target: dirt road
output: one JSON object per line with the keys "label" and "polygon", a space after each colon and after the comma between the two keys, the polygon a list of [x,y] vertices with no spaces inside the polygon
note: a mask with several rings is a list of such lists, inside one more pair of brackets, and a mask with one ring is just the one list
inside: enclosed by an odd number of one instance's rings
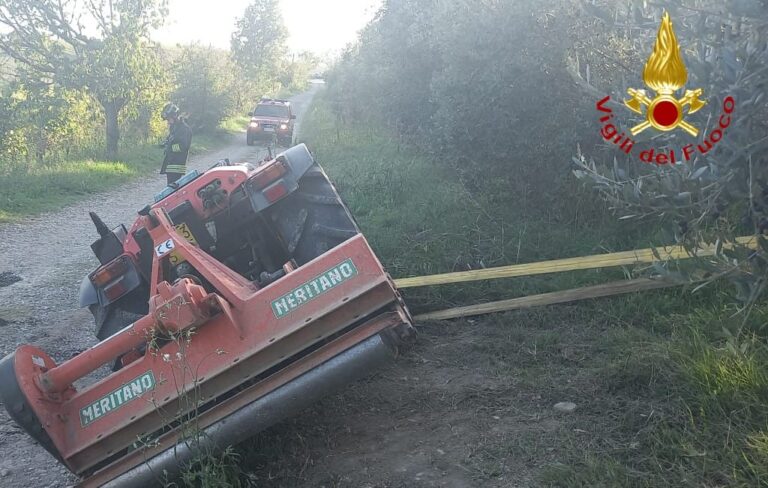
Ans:
{"label": "dirt road", "polygon": [[[96,195],[76,204],[17,223],[0,225],[0,353],[4,356],[21,344],[30,343],[40,346],[59,362],[94,343],[92,332],[93,319],[88,311],[78,309],[77,295],[81,278],[98,264],[89,246],[97,236],[87,213],[95,210],[109,226],[133,222],[137,210],[147,204],[164,185],[165,176],[152,175],[115,190]],[[8,418],[4,408],[0,408],[0,487],[66,487],[76,480],[42,448],[35,443]],[[190,169],[204,169],[221,159],[228,158],[232,161],[256,161],[266,154],[265,147],[245,145],[245,133],[233,135],[229,144],[221,149],[192,157],[189,164]],[[316,84],[310,90],[292,98],[297,116],[297,133],[304,113],[317,89]]]}

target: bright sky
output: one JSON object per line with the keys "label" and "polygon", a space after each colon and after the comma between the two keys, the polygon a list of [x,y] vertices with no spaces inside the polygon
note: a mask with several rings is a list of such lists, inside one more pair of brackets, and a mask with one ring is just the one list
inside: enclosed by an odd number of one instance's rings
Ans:
{"label": "bright sky", "polygon": [[[383,0],[280,0],[284,20],[290,34],[289,45],[292,50],[298,51],[309,50],[321,55],[338,50],[356,39],[356,33],[373,17]],[[203,44],[228,49],[231,33],[233,32],[235,19],[241,17],[250,0],[191,1],[187,0],[169,0],[170,13],[165,26],[152,37],[163,44],[187,43],[199,41]]]}

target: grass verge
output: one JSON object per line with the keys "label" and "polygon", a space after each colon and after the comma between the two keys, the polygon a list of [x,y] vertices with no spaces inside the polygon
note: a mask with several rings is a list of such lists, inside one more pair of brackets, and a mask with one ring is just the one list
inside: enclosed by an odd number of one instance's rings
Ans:
{"label": "grass verge", "polygon": [[[153,145],[142,145],[122,150],[119,161],[104,161],[96,159],[86,159],[64,162],[26,170],[14,170],[0,174],[0,222],[13,221],[25,216],[32,215],[59,207],[79,200],[88,195],[113,188],[141,175],[158,170],[162,155],[162,150]],[[191,152],[196,153],[211,150],[222,145],[233,131],[234,122],[230,122],[214,133],[195,135]]]}
{"label": "grass verge", "polygon": [[221,122],[220,127],[224,130],[234,133],[244,132],[248,125],[251,119],[248,115],[239,115],[237,116],[233,116],[226,119]]}

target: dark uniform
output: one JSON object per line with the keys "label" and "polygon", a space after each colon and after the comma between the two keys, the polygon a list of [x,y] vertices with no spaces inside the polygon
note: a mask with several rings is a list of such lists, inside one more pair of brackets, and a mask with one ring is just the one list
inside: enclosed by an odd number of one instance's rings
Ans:
{"label": "dark uniform", "polygon": [[166,174],[168,184],[174,182],[187,173],[186,164],[188,157],[192,140],[192,132],[190,128],[182,118],[177,118],[170,128],[170,132],[164,144],[165,154],[160,174]]}

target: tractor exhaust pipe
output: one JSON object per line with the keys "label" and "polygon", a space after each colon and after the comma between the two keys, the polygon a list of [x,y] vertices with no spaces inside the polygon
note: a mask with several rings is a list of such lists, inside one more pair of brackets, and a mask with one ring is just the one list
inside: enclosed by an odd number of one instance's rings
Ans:
{"label": "tractor exhaust pipe", "polygon": [[229,446],[241,442],[289,417],[293,416],[317,401],[346,385],[362,378],[368,373],[393,359],[393,352],[379,334],[360,343],[271,392],[258,400],[223,418],[203,431],[193,441],[181,442],[103,485],[110,488],[127,488],[152,486],[165,476],[176,477],[182,469],[190,464],[198,452],[219,453]]}

